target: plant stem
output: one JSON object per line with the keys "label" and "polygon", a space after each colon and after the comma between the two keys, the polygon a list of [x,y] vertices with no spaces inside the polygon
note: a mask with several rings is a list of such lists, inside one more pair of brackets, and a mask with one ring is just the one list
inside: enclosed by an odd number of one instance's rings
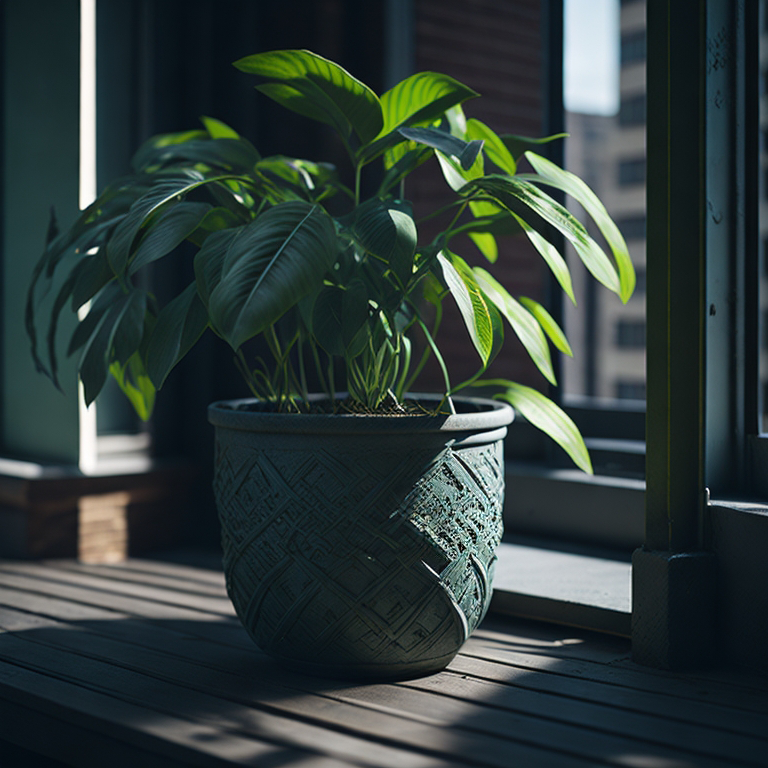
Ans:
{"label": "plant stem", "polygon": [[[432,347],[428,344],[425,348],[417,365],[413,373],[408,380],[403,389],[403,393],[409,391],[422,371],[428,360],[432,352]],[[436,305],[436,314],[432,332],[432,338],[436,337],[440,327],[442,318],[442,305]],[[418,322],[425,328],[427,328],[419,318]]]}

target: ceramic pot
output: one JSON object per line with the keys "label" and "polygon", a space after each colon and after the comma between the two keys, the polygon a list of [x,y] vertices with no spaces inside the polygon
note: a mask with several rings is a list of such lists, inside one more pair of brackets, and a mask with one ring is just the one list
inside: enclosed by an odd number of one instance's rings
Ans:
{"label": "ceramic pot", "polygon": [[[485,615],[490,599],[496,548],[501,538],[504,480],[503,439],[514,414],[510,407],[492,400],[456,399],[456,415],[277,414],[260,410],[257,400],[218,402],[209,406],[209,419],[216,431],[214,488],[220,519],[227,590],[240,619],[257,646],[283,663],[312,674],[357,679],[398,679],[433,673],[445,667]],[[436,408],[436,398],[417,396],[428,407]]]}

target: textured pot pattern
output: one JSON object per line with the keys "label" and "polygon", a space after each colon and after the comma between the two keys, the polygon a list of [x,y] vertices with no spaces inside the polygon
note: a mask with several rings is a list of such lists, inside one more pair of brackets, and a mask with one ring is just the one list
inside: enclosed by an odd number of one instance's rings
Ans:
{"label": "textured pot pattern", "polygon": [[[314,417],[250,413],[225,414],[226,425],[211,411],[217,434],[214,489],[220,516],[227,589],[240,620],[261,650],[306,671],[343,677],[404,677],[443,669],[484,616],[490,602],[495,550],[502,535],[503,471],[503,439],[512,410],[496,409],[490,414],[498,424],[478,431],[461,429],[462,416],[439,420],[432,417],[395,417],[395,430],[385,426],[382,417]],[[249,431],[262,417],[289,419],[292,431]],[[347,419],[348,430],[326,429],[327,419]]]}

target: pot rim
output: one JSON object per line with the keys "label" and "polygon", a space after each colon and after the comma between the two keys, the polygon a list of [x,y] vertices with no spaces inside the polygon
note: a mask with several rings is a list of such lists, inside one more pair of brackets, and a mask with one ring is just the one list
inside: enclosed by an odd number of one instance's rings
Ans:
{"label": "pot rim", "polygon": [[[509,404],[487,398],[465,397],[454,397],[452,401],[477,409],[449,415],[415,414],[364,414],[352,413],[322,414],[268,413],[242,409],[242,406],[259,402],[255,397],[212,402],[208,407],[208,421],[215,426],[229,429],[258,432],[278,432],[286,434],[397,433],[417,432],[421,433],[472,432],[503,429],[506,434],[506,427],[514,420],[514,411]],[[428,393],[408,393],[408,399],[437,403],[442,399],[442,395]],[[327,399],[324,394],[310,395],[310,400]]]}

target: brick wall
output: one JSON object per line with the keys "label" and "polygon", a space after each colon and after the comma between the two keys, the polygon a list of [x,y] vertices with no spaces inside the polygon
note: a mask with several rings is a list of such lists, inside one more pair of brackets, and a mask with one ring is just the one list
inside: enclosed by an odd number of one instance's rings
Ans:
{"label": "brick wall", "polygon": [[[482,98],[464,103],[466,115],[482,120],[499,133],[539,136],[542,132],[542,47],[539,0],[415,0],[416,71],[431,70],[447,73],[481,93]],[[515,295],[527,295],[540,301],[544,297],[546,275],[540,259],[524,238],[508,238],[500,242],[500,260],[489,270]],[[446,355],[452,382],[456,384],[476,372],[479,361],[460,318],[449,299],[446,303],[446,316],[438,339],[441,349]],[[450,196],[434,161],[420,168],[405,192],[418,213],[432,210]],[[509,330],[502,354],[492,366],[491,375],[509,378],[539,386],[543,381],[517,340]],[[456,241],[452,248],[472,264],[488,265],[470,241]],[[436,365],[430,365],[419,382],[421,389],[441,389],[442,377]],[[421,234],[429,234],[425,225]]]}

